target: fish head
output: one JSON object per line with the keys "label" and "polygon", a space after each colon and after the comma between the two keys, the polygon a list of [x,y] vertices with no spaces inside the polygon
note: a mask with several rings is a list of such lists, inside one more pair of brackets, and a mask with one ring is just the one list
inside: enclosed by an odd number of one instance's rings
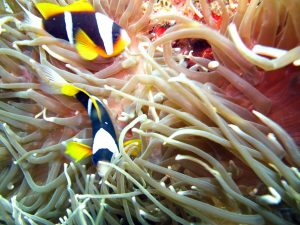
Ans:
{"label": "fish head", "polygon": [[122,53],[126,47],[128,47],[131,43],[131,39],[129,36],[129,35],[126,30],[120,27],[119,26],[119,30],[113,32],[111,36],[111,40],[109,42],[113,43],[113,47],[112,50],[106,51],[108,50],[104,48],[104,49],[99,47],[98,52],[98,54],[104,58],[108,58],[116,56]]}
{"label": "fish head", "polygon": [[131,40],[129,36],[129,35],[125,29],[121,28],[119,33],[117,37],[112,37],[117,39],[116,40],[114,43],[114,50],[115,54],[119,54],[127,47],[131,44]]}

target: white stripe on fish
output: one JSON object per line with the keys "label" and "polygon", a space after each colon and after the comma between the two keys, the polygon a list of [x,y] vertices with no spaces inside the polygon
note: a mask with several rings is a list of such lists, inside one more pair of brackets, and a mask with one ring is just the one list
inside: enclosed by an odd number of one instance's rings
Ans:
{"label": "white stripe on fish", "polygon": [[73,45],[74,44],[73,29],[73,24],[72,15],[71,13],[66,11],[65,13],[64,11],[65,26],[69,42],[69,43]]}
{"label": "white stripe on fish", "polygon": [[107,55],[109,55],[113,54],[114,49],[113,48],[112,28],[114,22],[108,17],[100,13],[95,13],[95,15],[98,27],[98,30],[103,41],[105,49]]}

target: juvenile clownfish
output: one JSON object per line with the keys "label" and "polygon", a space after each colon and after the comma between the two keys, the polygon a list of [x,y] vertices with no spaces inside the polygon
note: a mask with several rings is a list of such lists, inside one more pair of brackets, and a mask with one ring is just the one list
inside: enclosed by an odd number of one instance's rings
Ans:
{"label": "juvenile clownfish", "polygon": [[[96,97],[91,95],[85,91],[70,84],[66,84],[61,87],[61,92],[66,95],[76,97],[77,100],[80,101],[87,111],[92,124],[92,130],[93,142],[92,147],[78,142],[68,142],[67,144],[65,153],[69,155],[78,162],[85,157],[92,156],[92,160],[93,164],[97,166],[98,174],[102,177],[105,175],[108,169],[104,164],[98,163],[102,161],[110,162],[119,155],[119,151],[116,133],[114,128],[113,123],[108,112],[103,104],[100,99]],[[139,139],[134,139],[124,143],[124,147],[125,146],[135,141],[139,148],[141,143]],[[136,157],[139,151],[133,151],[131,155]]]}
{"label": "juvenile clownfish", "polygon": [[71,45],[75,45],[78,52],[81,57],[87,60],[92,60],[98,57],[99,55],[105,58],[113,57],[119,54],[129,45],[131,41],[127,32],[110,18],[100,12],[96,12],[92,5],[87,0],[80,0],[66,6],[62,6],[46,2],[41,2],[34,4],[43,17],[43,20],[31,13],[26,9],[17,1],[18,3],[26,13],[28,22],[35,25],[39,24],[46,31],[54,37],[68,41]]}

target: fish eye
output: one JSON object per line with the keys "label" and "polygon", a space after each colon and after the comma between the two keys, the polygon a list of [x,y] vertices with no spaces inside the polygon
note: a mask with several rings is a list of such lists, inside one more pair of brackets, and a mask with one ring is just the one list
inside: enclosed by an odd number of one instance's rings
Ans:
{"label": "fish eye", "polygon": [[115,43],[119,37],[120,34],[118,33],[114,33],[112,39],[113,37],[113,43]]}

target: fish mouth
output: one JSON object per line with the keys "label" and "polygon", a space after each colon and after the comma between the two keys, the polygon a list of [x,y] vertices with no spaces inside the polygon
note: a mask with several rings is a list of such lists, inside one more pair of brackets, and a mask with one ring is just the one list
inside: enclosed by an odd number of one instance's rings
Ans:
{"label": "fish mouth", "polygon": [[[97,163],[97,171],[100,177],[104,177],[108,171],[110,167],[111,166],[109,166],[106,164],[101,163],[102,161],[99,161]],[[107,162],[109,161],[104,161],[102,162]]]}
{"label": "fish mouth", "polygon": [[128,34],[124,29],[121,29],[120,36],[122,40],[126,43],[126,47],[131,44],[131,39]]}

